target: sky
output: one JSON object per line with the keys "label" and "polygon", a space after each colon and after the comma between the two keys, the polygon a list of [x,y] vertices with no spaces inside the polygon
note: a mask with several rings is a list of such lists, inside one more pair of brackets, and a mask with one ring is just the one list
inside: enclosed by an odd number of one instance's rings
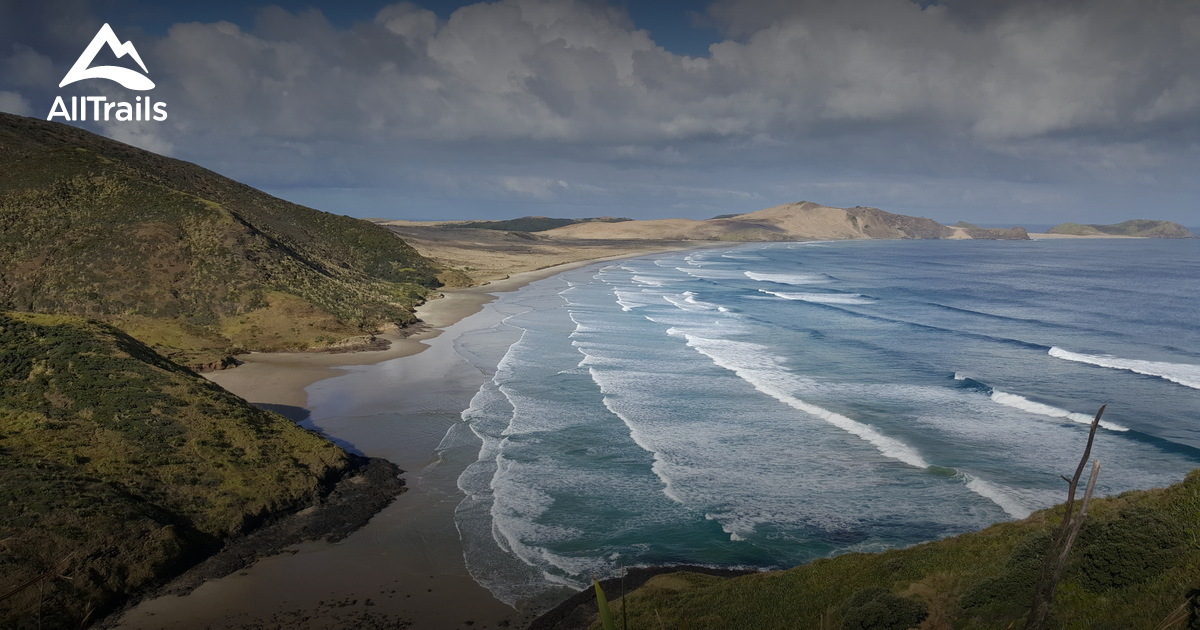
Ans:
{"label": "sky", "polygon": [[[136,0],[0,0],[0,110],[45,119],[56,96],[102,95],[121,102],[148,95],[168,110],[167,121],[73,123],[115,139],[198,164],[296,203],[351,216],[428,220],[552,216],[563,217],[704,218],[806,200],[837,206],[873,206],[892,212],[989,225],[1043,225],[1068,221],[1104,223],[1136,218],[1167,219],[1200,226],[1200,0],[715,0],[538,0],[375,2],[159,2]],[[135,93],[103,78],[57,86],[103,23],[136,47],[156,88]],[[94,64],[136,66],[104,49]]]}

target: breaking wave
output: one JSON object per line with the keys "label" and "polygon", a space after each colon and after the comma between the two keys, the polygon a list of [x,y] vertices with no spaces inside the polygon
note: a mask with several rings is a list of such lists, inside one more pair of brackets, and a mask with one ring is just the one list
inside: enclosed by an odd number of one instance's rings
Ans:
{"label": "breaking wave", "polygon": [[1164,379],[1194,389],[1200,389],[1200,365],[1150,361],[1124,358],[1107,355],[1091,355],[1071,352],[1058,347],[1051,347],[1048,354],[1056,358],[1114,369],[1123,370]]}

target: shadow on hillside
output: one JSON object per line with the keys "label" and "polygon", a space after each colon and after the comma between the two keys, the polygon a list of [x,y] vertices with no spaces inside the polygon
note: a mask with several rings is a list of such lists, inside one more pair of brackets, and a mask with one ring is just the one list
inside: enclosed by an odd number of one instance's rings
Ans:
{"label": "shadow on hillside", "polygon": [[302,407],[290,405],[267,403],[259,403],[255,402],[254,405],[265,410],[277,413],[297,423],[300,423],[310,418],[310,411]]}

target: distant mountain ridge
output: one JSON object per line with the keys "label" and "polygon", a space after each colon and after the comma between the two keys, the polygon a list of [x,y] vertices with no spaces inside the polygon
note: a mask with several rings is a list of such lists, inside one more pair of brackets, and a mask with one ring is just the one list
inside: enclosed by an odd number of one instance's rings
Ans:
{"label": "distant mountain ridge", "polygon": [[739,215],[723,215],[707,220],[671,219],[609,223],[580,223],[546,231],[546,235],[555,238],[705,240],[738,241],[778,241],[812,239],[834,240],[871,238],[876,239],[1029,239],[1023,228],[1002,229],[950,227],[928,218],[902,215],[868,207],[838,208],[805,201],[787,204]]}
{"label": "distant mountain ridge", "polygon": [[523,232],[540,232],[575,224],[591,222],[606,222],[611,223],[633,220],[628,218],[608,217],[600,217],[576,219],[547,217],[541,216],[527,216],[509,220],[455,222],[454,227]]}
{"label": "distant mountain ridge", "polygon": [[1046,233],[1082,236],[1107,234],[1108,235],[1153,238],[1197,238],[1190,230],[1182,225],[1171,221],[1136,219],[1114,224],[1092,224],[1064,223],[1050,228]]}
{"label": "distant mountain ridge", "polygon": [[308,347],[415,320],[411,310],[438,284],[436,267],[384,227],[289,203],[190,163],[164,157],[66,125],[0,113],[0,309],[74,314],[112,322],[157,348],[193,364],[239,350],[271,350]]}

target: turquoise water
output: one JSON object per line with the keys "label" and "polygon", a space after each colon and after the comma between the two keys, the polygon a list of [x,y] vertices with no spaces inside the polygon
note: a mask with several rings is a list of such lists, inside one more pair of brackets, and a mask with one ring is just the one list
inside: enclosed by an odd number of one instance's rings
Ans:
{"label": "turquoise water", "polygon": [[489,377],[443,442],[443,448],[479,445],[479,455],[458,480],[466,496],[455,515],[472,575],[505,602],[536,604],[626,567],[680,563],[777,569],[848,551],[883,550],[973,530],[1059,502],[1086,438],[1087,424],[1100,403],[1110,403],[1094,452],[1104,463],[1097,490],[1104,494],[1169,484],[1200,465],[1200,330],[1196,325],[1200,248],[1198,241],[1092,240],[1015,242],[889,241],[765,244],[667,254],[596,265],[532,284],[495,304],[507,317],[496,327],[461,337],[457,350]]}

